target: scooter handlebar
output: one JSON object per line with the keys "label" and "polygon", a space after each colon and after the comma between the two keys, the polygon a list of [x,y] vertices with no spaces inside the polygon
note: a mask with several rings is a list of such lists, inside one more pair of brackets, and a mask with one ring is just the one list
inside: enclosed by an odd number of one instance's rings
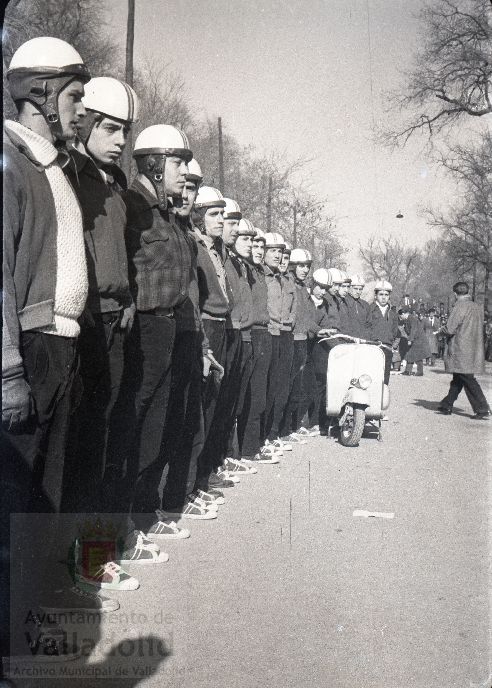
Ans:
{"label": "scooter handlebar", "polygon": [[351,342],[362,344],[376,345],[387,350],[392,351],[392,347],[388,346],[384,344],[379,340],[368,340],[360,338],[356,338],[349,335],[341,334],[337,334],[327,337],[321,338],[318,343],[335,339],[343,339],[347,340]]}

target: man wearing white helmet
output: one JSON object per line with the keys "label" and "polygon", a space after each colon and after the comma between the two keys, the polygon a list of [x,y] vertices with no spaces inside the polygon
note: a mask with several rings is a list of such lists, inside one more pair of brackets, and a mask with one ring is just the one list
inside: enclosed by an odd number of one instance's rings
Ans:
{"label": "man wearing white helmet", "polygon": [[295,287],[289,276],[281,273],[280,268],[286,245],[285,241],[279,233],[266,233],[265,264],[264,268],[268,290],[268,308],[270,317],[269,330],[272,337],[272,355],[269,372],[267,394],[267,406],[265,416],[265,441],[277,448],[281,453],[283,444],[279,437],[279,430],[288,396],[293,353],[293,337],[292,332],[295,315]]}
{"label": "man wearing white helmet", "polygon": [[263,448],[264,441],[263,432],[267,399],[267,384],[272,352],[272,337],[268,330],[269,319],[268,302],[268,290],[262,263],[265,252],[265,232],[255,227],[256,234],[253,238],[251,281],[252,303],[251,333],[252,351],[251,374],[246,391],[243,407],[238,419],[238,436],[242,460],[264,463],[275,463],[279,461],[274,455],[273,449]]}
{"label": "man wearing white helmet", "polygon": [[[390,347],[396,347],[399,334],[398,325],[398,316],[395,311],[391,310],[389,302],[392,290],[392,285],[386,280],[379,280],[375,282],[374,291],[375,296],[374,303],[370,305],[368,316],[368,333],[371,339],[378,340]],[[387,349],[383,349],[385,360],[384,383],[389,385],[392,357],[392,352]]]}
{"label": "man wearing white helmet", "polygon": [[230,348],[228,357],[228,346],[231,342],[230,333],[232,329],[231,313],[234,305],[234,299],[224,263],[226,256],[222,240],[224,224],[224,210],[226,203],[220,191],[214,187],[201,186],[194,207],[193,220],[198,248],[198,275],[200,298],[200,308],[204,329],[209,341],[210,349],[220,366],[220,370],[212,370],[205,382],[203,401],[205,428],[205,443],[198,461],[196,492],[200,499],[208,499],[215,496],[217,488],[233,487],[234,483],[225,476],[218,475],[228,437],[224,436],[224,426],[226,422],[224,407],[226,384],[224,380],[229,372],[233,356]]}
{"label": "man wearing white helmet", "polygon": [[282,257],[281,261],[279,265],[279,270],[281,274],[286,274],[288,270],[290,258],[292,250],[291,245],[287,242],[286,242],[283,250]]}
{"label": "man wearing white helmet", "polygon": [[354,337],[363,338],[367,337],[367,319],[369,310],[369,306],[368,302],[361,298],[365,283],[363,276],[359,274],[352,274],[350,278],[351,279],[349,292],[345,299],[349,311],[350,331],[346,332]]}
{"label": "man wearing white helmet", "polygon": [[223,216],[224,218],[224,224],[222,236],[222,239],[226,247],[232,248],[238,235],[238,231],[239,223],[242,217],[242,213],[238,204],[235,200],[228,198],[224,198],[225,204]]}
{"label": "man wearing white helmet", "polygon": [[83,101],[87,114],[78,130],[79,139],[72,150],[70,163],[66,169],[82,208],[86,252],[89,268],[89,292],[79,339],[80,371],[84,390],[78,413],[73,418],[74,445],[69,453],[65,471],[64,510],[71,513],[82,512],[119,511],[111,499],[112,484],[102,485],[105,468],[111,475],[119,463],[119,451],[114,442],[120,434],[120,425],[127,423],[123,413],[112,413],[119,395],[123,375],[125,338],[131,328],[135,309],[130,291],[125,241],[126,207],[121,195],[127,186],[125,176],[117,163],[124,149],[131,126],[138,119],[138,102],[135,92],[125,83],[111,77],[97,77],[86,85]]}
{"label": "man wearing white helmet", "polygon": [[[326,374],[329,346],[325,343],[318,344],[314,337],[309,343],[307,363],[304,370],[303,381],[305,396],[301,403],[300,416],[306,409],[308,416],[309,434],[327,434],[328,422],[325,409],[326,387]],[[333,307],[329,308],[327,297],[329,297],[328,290],[332,284],[332,275],[330,269],[320,268],[313,272],[311,283],[310,295],[315,307],[315,323],[321,329],[317,332],[319,336],[327,336],[337,333],[339,324],[338,310]]]}
{"label": "man wearing white helmet", "polygon": [[[243,218],[239,221],[237,229],[237,236],[226,260],[226,268],[234,297],[234,305],[231,315],[233,323],[237,322],[238,332],[241,340],[238,349],[240,354],[236,365],[232,367],[227,384],[227,396],[225,400],[225,412],[228,416],[228,426],[227,431],[229,439],[224,465],[231,473],[255,473],[256,469],[249,466],[241,461],[244,429],[237,419],[242,416],[246,393],[252,372],[252,343],[251,330],[254,314],[252,298],[252,272],[251,263],[253,239],[256,235],[256,230],[250,220]],[[238,451],[234,445],[234,430],[237,421],[237,429]]]}
{"label": "man wearing white helmet", "polygon": [[306,365],[308,352],[308,339],[317,336],[321,329],[316,320],[316,309],[306,286],[306,280],[311,269],[312,257],[309,251],[297,248],[291,252],[289,266],[296,289],[296,304],[295,323],[293,332],[294,342],[293,360],[288,399],[280,431],[283,441],[297,443],[302,442],[302,438],[295,434],[301,425],[301,420],[306,410],[305,406],[303,388],[303,372]]}
{"label": "man wearing white helmet", "polygon": [[[188,298],[175,309],[176,333],[172,361],[172,391],[162,445],[163,451],[163,464],[167,462],[168,470],[163,490],[162,509],[159,513],[159,521],[151,527],[150,532],[160,536],[167,533],[171,537],[171,530],[183,537],[190,533],[178,528],[174,520],[181,516],[186,519],[208,520],[211,516],[204,505],[197,502],[194,492],[198,460],[204,445],[204,429],[202,403],[202,376],[208,377],[209,367],[218,365],[213,357],[208,340],[204,332],[200,311],[200,301],[198,281],[198,253],[203,250],[206,260],[210,260],[205,248],[195,241],[191,216],[193,208],[203,177],[198,161],[191,159],[181,202],[175,209],[177,220],[183,230],[193,237],[195,248]],[[203,265],[203,254],[199,261]]]}
{"label": "man wearing white helmet", "polygon": [[351,334],[352,330],[351,314],[347,302],[347,297],[349,293],[350,283],[350,279],[345,271],[340,271],[342,280],[338,288],[338,294],[334,297],[337,302],[340,321],[340,332],[346,334]]}
{"label": "man wearing white helmet", "polygon": [[133,154],[137,164],[138,174],[129,191],[124,195],[128,213],[126,239],[130,273],[130,285],[137,310],[134,325],[128,340],[127,358],[128,362],[129,388],[127,398],[134,400],[134,423],[128,422],[126,431],[120,438],[122,458],[127,460],[127,478],[133,477],[130,494],[134,530],[135,560],[147,563],[158,563],[163,559],[156,554],[155,545],[150,545],[141,537],[155,525],[155,511],[161,507],[158,489],[163,467],[161,446],[172,379],[172,355],[176,330],[175,311],[188,297],[195,247],[193,239],[179,225],[170,209],[180,204],[192,155],[186,135],[174,126],[158,124],[144,129],[136,139]]}
{"label": "man wearing white helmet", "polygon": [[[2,500],[1,523],[4,551],[9,553],[10,513],[59,512],[61,504],[65,449],[73,385],[76,372],[76,347],[80,329],[78,321],[86,302],[88,285],[81,212],[76,196],[62,169],[69,158],[64,144],[75,136],[77,124],[85,114],[82,98],[89,73],[80,56],[68,43],[55,38],[41,37],[26,42],[14,53],[7,72],[8,88],[18,112],[18,121],[5,121],[4,160],[2,386],[2,427],[0,431],[1,481],[8,487]],[[35,610],[45,586],[59,586],[53,565],[48,575],[35,547],[42,545],[43,556],[49,556],[58,534],[54,520],[40,539],[34,528],[25,533],[22,548],[11,547],[18,553],[14,562],[18,599]],[[69,608],[85,607],[99,612],[105,604],[91,596],[80,603],[69,594],[64,601]],[[8,595],[4,594],[0,603],[2,636],[11,627],[5,616]],[[64,651],[55,638],[50,654],[61,656],[70,654],[70,648]],[[9,565],[3,557],[0,585],[4,591],[8,590],[4,567]],[[43,653],[44,641],[41,633],[39,651]],[[31,531],[36,542],[28,542]]]}

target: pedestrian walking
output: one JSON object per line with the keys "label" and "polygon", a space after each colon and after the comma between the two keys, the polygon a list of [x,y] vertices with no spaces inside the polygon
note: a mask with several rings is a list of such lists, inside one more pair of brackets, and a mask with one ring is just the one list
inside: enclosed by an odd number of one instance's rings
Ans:
{"label": "pedestrian walking", "polygon": [[483,322],[482,312],[480,306],[471,300],[468,283],[460,281],[452,287],[456,302],[449,316],[447,323],[442,329],[446,335],[448,347],[445,359],[445,370],[453,375],[448,393],[442,400],[438,408],[440,412],[446,415],[451,415],[454,404],[464,387],[464,389],[474,413],[474,418],[482,420],[488,418],[490,414],[490,408],[479,383],[474,376],[484,372]]}
{"label": "pedestrian walking", "polygon": [[403,375],[409,376],[412,375],[413,364],[417,363],[417,376],[423,376],[423,362],[430,354],[430,349],[427,337],[424,331],[423,321],[419,319],[419,316],[411,314],[408,306],[404,306],[397,311],[404,324],[404,328],[407,334],[408,349],[405,356],[407,365]]}

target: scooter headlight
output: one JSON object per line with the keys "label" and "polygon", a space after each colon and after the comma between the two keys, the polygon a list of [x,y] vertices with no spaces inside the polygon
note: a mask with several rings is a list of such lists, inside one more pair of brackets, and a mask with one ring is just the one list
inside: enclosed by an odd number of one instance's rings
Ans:
{"label": "scooter headlight", "polygon": [[357,383],[358,381],[358,386],[362,389],[368,389],[372,382],[372,378],[367,374],[363,374],[358,378]]}

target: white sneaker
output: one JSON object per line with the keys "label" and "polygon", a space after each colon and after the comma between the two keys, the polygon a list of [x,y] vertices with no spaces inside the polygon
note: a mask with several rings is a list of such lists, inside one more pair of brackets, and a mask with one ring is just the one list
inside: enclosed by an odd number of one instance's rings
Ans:
{"label": "white sneaker", "polygon": [[274,447],[282,451],[292,451],[292,444],[286,442],[280,438],[276,438],[272,443]]}
{"label": "white sneaker", "polygon": [[130,535],[125,544],[125,548],[121,556],[121,561],[123,564],[136,563],[146,565],[163,563],[168,561],[169,556],[166,552],[162,552],[156,544],[150,540],[141,531],[137,531],[132,535]]}
{"label": "white sneaker", "polygon": [[139,583],[137,579],[129,574],[117,563],[112,561],[106,563],[98,570],[94,576],[87,577],[80,571],[76,571],[76,580],[81,584],[94,586],[101,589],[127,591],[139,589]]}
{"label": "white sneaker", "polygon": [[265,448],[262,448],[259,453],[250,459],[251,461],[256,463],[271,464],[276,464],[280,462],[278,453],[273,452],[265,450]]}
{"label": "white sneaker", "polygon": [[166,539],[186,539],[190,537],[190,531],[184,528],[180,528],[174,520],[170,520],[166,518],[164,512],[160,510],[156,510],[158,521],[152,525],[147,534],[148,537],[157,539],[161,538]]}
{"label": "white sneaker", "polygon": [[223,480],[229,480],[236,484],[240,482],[240,478],[236,475],[229,472],[228,470],[219,468],[217,472],[218,477],[222,479]]}
{"label": "white sneaker", "polygon": [[269,453],[277,455],[279,457],[283,456],[283,451],[284,450],[280,449],[268,440],[265,440],[265,445],[261,448],[260,452]]}
{"label": "white sneaker", "polygon": [[226,458],[224,462],[225,469],[231,474],[239,473],[248,474],[253,474],[257,473],[257,469],[252,466],[246,465],[248,464],[242,460],[244,459],[239,460],[232,458]]}

